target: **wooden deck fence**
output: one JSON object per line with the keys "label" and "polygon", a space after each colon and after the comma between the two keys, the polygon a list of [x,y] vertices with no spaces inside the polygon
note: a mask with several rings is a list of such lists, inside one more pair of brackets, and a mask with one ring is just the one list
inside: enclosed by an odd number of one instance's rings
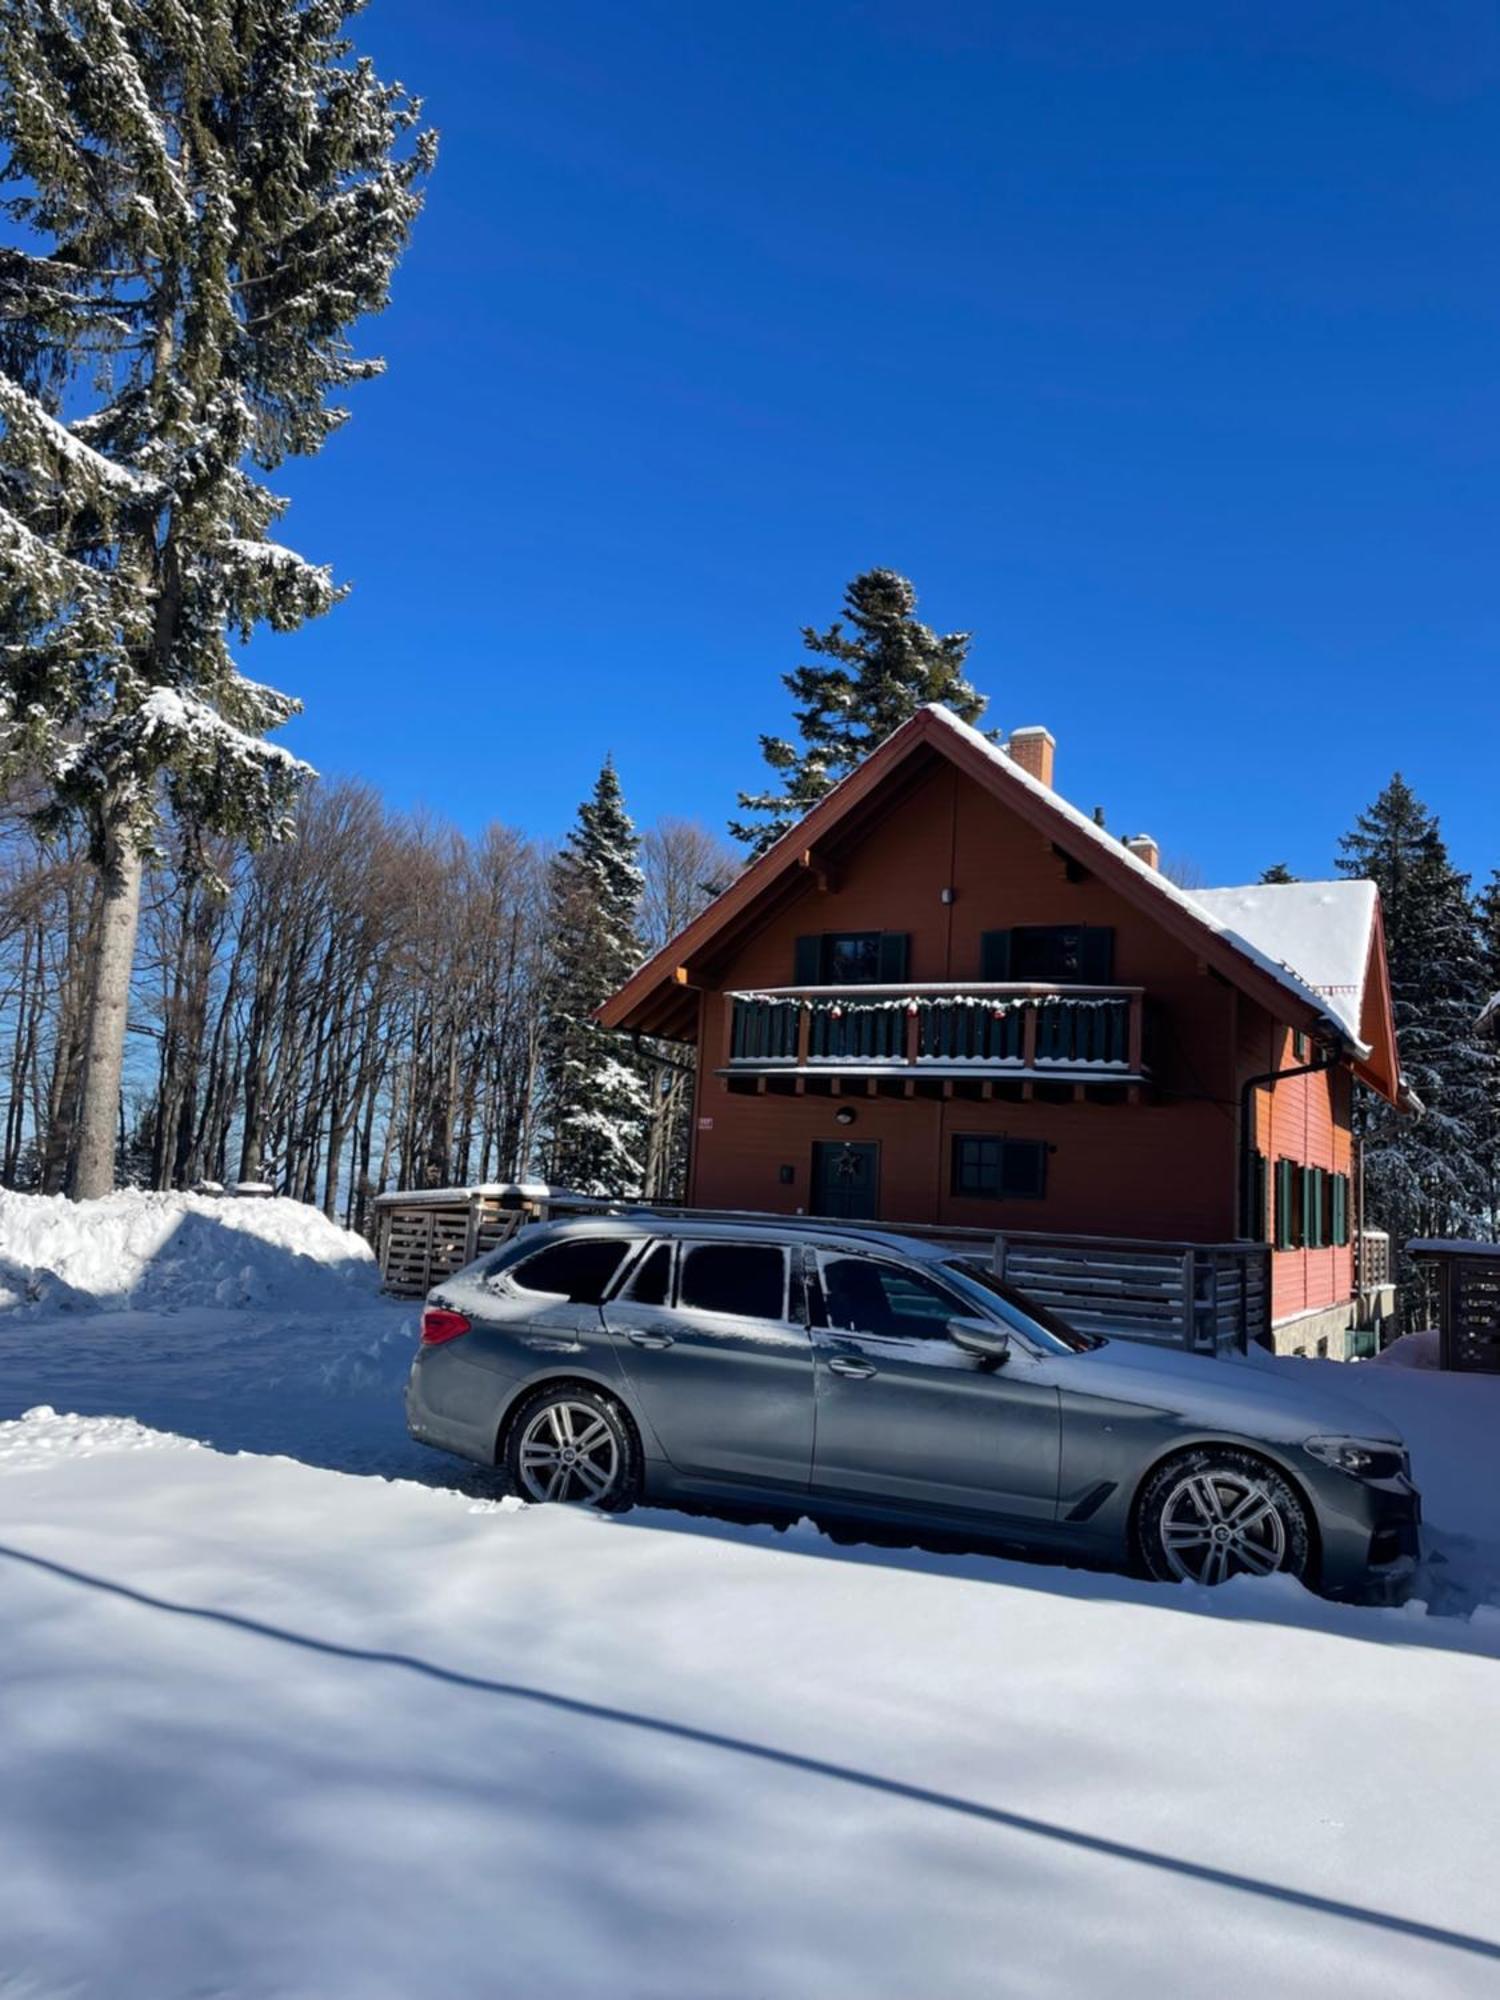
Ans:
{"label": "wooden deck fence", "polygon": [[[1249,1242],[1214,1244],[967,1230],[892,1224],[902,1232],[951,1245],[985,1263],[1080,1329],[1210,1353],[1238,1350],[1270,1333],[1269,1249]],[[421,1296],[444,1277],[504,1242],[524,1223],[566,1214],[628,1212],[688,1220],[772,1222],[798,1231],[840,1226],[832,1220],[612,1203],[530,1189],[484,1188],[386,1194],[376,1199],[378,1260],[384,1289],[402,1296]]]}

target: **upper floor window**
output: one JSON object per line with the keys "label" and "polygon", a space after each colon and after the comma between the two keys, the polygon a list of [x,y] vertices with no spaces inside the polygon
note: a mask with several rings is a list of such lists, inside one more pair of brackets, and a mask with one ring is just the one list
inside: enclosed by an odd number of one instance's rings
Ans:
{"label": "upper floor window", "polygon": [[847,986],[878,983],[899,983],[908,977],[908,934],[874,931],[813,934],[797,938],[793,983],[799,986]]}
{"label": "upper floor window", "polygon": [[1113,977],[1114,932],[1111,927],[1074,924],[1057,926],[1024,926],[984,933],[981,943],[982,975],[987,980],[1043,983],[1108,985]]}
{"label": "upper floor window", "polygon": [[956,1135],[952,1143],[952,1194],[987,1199],[1041,1198],[1045,1192],[1047,1146],[1044,1142],[985,1135]]}

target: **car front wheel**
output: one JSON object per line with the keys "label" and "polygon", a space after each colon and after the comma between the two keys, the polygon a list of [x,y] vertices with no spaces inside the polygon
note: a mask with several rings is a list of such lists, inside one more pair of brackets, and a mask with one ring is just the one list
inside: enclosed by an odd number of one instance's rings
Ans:
{"label": "car front wheel", "polygon": [[1291,1486],[1272,1466],[1252,1454],[1228,1448],[1200,1448],[1167,1461],[1150,1476],[1140,1496],[1137,1514],[1138,1545],[1146,1568],[1156,1580],[1216,1585],[1236,1575],[1265,1576],[1279,1571],[1305,1578],[1312,1565],[1312,1534],[1305,1505]]}
{"label": "car front wheel", "polygon": [[541,1390],[527,1400],[510,1424],[504,1457],[512,1491],[527,1501],[571,1503],[611,1512],[624,1511],[634,1499],[639,1476],[639,1450],[629,1421],[613,1398],[581,1386],[561,1385]]}

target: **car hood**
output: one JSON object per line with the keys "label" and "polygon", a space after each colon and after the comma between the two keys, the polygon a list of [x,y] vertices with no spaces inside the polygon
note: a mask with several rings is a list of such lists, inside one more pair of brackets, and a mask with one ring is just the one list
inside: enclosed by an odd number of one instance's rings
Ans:
{"label": "car hood", "polygon": [[1104,1345],[1075,1357],[1076,1366],[1069,1370],[1069,1386],[1083,1393],[1156,1403],[1210,1429],[1250,1432],[1272,1441],[1298,1442],[1311,1435],[1348,1435],[1400,1444],[1404,1442],[1390,1418],[1361,1404],[1355,1393],[1347,1396],[1298,1379],[1293,1364],[1263,1367],[1246,1360],[1201,1355],[1111,1338]]}

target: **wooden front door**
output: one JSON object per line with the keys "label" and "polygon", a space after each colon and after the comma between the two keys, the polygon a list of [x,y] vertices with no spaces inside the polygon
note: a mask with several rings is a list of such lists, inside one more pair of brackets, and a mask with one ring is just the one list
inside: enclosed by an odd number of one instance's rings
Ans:
{"label": "wooden front door", "polygon": [[822,1216],[851,1220],[875,1220],[878,1215],[879,1174],[879,1145],[875,1142],[814,1142],[811,1189],[812,1195],[811,1213]]}

